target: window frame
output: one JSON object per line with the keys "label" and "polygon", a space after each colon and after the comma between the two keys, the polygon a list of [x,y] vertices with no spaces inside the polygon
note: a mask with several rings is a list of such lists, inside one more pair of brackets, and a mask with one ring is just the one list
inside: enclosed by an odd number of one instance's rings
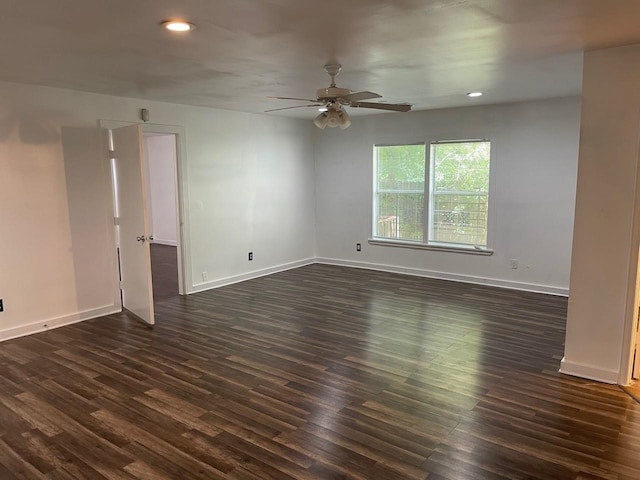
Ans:
{"label": "window frame", "polygon": [[[496,190],[495,186],[496,164],[495,144],[490,138],[458,138],[451,140],[437,140],[417,142],[405,142],[373,145],[372,212],[371,236],[368,241],[369,244],[374,245],[462,253],[482,255],[493,255],[493,250],[496,212],[495,205]],[[490,146],[487,227],[487,238],[485,247],[469,244],[440,242],[430,240],[432,216],[431,205],[434,200],[432,171],[433,167],[433,145],[456,143],[472,143],[474,142],[488,142]],[[377,220],[379,204],[378,175],[378,155],[377,148],[383,147],[406,146],[425,145],[424,202],[423,241],[388,238],[377,236]]]}

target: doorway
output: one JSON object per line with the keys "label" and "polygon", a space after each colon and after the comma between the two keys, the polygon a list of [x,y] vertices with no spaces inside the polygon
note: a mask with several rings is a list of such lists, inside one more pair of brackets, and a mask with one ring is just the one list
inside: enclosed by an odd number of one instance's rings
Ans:
{"label": "doorway", "polygon": [[638,402],[640,403],[640,307],[638,303],[640,299],[640,269],[639,274],[636,291],[635,312],[634,324],[635,326],[635,339],[632,351],[632,356],[631,360],[632,364],[631,371],[631,378],[629,383],[630,384],[622,387],[626,392]]}
{"label": "doorway", "polygon": [[633,308],[633,312],[631,340],[629,367],[627,371],[627,375],[631,372],[628,381],[621,381],[622,388],[635,399],[640,403],[640,247],[638,253],[636,272],[635,293]]}
{"label": "doorway", "polygon": [[178,266],[178,236],[179,230],[177,188],[177,146],[175,134],[143,132],[143,150],[146,173],[147,199],[146,204],[152,238],[150,242],[151,266],[154,304],[179,295]]}
{"label": "doorway", "polygon": [[[189,256],[185,253],[188,242],[184,241],[184,222],[182,170],[182,153],[184,149],[185,133],[183,127],[104,120],[99,120],[99,126],[105,134],[105,151],[109,152],[109,158],[112,182],[114,222],[113,236],[114,252],[114,304],[119,305],[150,325],[154,325],[154,295],[159,301],[173,296],[187,294],[183,280],[188,277],[189,266],[182,261]],[[159,235],[156,241],[153,229],[152,218],[154,210],[170,220],[163,223],[156,222]],[[171,160],[165,164],[164,171],[149,166],[148,157],[150,162],[156,163],[157,157]],[[123,208],[119,199],[138,198],[133,203],[127,202],[128,208]],[[161,184],[158,195],[150,193],[157,183]],[[155,270],[158,279],[153,286],[151,270]],[[156,255],[155,268],[152,268],[152,248]],[[133,215],[136,219],[132,230],[130,220]],[[122,231],[123,225],[127,226],[126,234]],[[142,285],[148,288],[135,288]],[[118,136],[118,143],[114,140]]]}

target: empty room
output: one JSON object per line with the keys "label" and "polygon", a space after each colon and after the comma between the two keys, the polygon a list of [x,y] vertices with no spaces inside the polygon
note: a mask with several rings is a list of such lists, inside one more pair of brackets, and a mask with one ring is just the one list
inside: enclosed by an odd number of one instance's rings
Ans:
{"label": "empty room", "polygon": [[424,0],[321,2],[306,0],[104,0],[0,1],[0,396],[0,480],[303,479],[466,479],[630,480],[640,478],[640,173],[640,3],[634,0]]}

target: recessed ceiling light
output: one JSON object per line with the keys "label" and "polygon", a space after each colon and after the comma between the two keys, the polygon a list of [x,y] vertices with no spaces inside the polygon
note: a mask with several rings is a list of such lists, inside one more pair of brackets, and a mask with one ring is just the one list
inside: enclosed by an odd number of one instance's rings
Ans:
{"label": "recessed ceiling light", "polygon": [[166,21],[162,23],[163,27],[171,31],[178,32],[186,32],[195,29],[195,25],[191,23],[183,21]]}
{"label": "recessed ceiling light", "polygon": [[470,92],[466,94],[468,95],[466,96],[471,97],[479,97],[483,95],[483,92]]}

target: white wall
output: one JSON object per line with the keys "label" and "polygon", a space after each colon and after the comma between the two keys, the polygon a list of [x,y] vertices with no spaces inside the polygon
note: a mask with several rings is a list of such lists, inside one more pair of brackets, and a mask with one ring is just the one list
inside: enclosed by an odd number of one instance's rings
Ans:
{"label": "white wall", "polygon": [[164,135],[144,134],[145,148],[145,157],[148,174],[147,179],[148,189],[147,193],[148,205],[148,211],[151,223],[151,231],[154,237],[154,243],[177,246],[176,174],[176,139],[174,135]]}
{"label": "white wall", "polygon": [[[407,272],[424,275],[563,294],[568,293],[579,132],[580,98],[563,98],[516,104],[380,115],[355,118],[349,130],[316,130],[316,183],[317,255],[324,261]],[[370,245],[372,208],[372,145],[472,138],[489,138],[495,153],[496,182],[494,191],[496,229],[493,256],[483,256]],[[514,271],[510,266],[510,259],[519,259],[520,268]],[[355,243],[362,243],[362,252],[356,253]]]}
{"label": "white wall", "polygon": [[[115,310],[116,296],[113,289],[114,251],[111,241],[113,225],[107,165],[99,153],[98,119],[137,122],[140,107],[149,108],[152,123],[184,126],[186,134],[184,181],[189,261],[193,274],[186,280],[187,290],[196,290],[299,264],[314,256],[314,166],[310,122],[262,115],[255,115],[97,95],[50,88],[0,83],[0,298],[4,298],[5,310],[0,316],[0,340],[40,330],[45,323],[50,327]],[[247,262],[247,252],[253,250],[255,261]],[[202,271],[208,272],[209,283],[202,283]]]}
{"label": "white wall", "polygon": [[634,300],[639,240],[638,195],[638,153],[640,121],[640,45],[588,52],[584,57],[583,108],[581,126],[580,149],[569,306],[565,352],[561,371],[568,373],[613,383],[625,383],[628,379],[628,366],[630,358],[630,333],[634,315]]}

